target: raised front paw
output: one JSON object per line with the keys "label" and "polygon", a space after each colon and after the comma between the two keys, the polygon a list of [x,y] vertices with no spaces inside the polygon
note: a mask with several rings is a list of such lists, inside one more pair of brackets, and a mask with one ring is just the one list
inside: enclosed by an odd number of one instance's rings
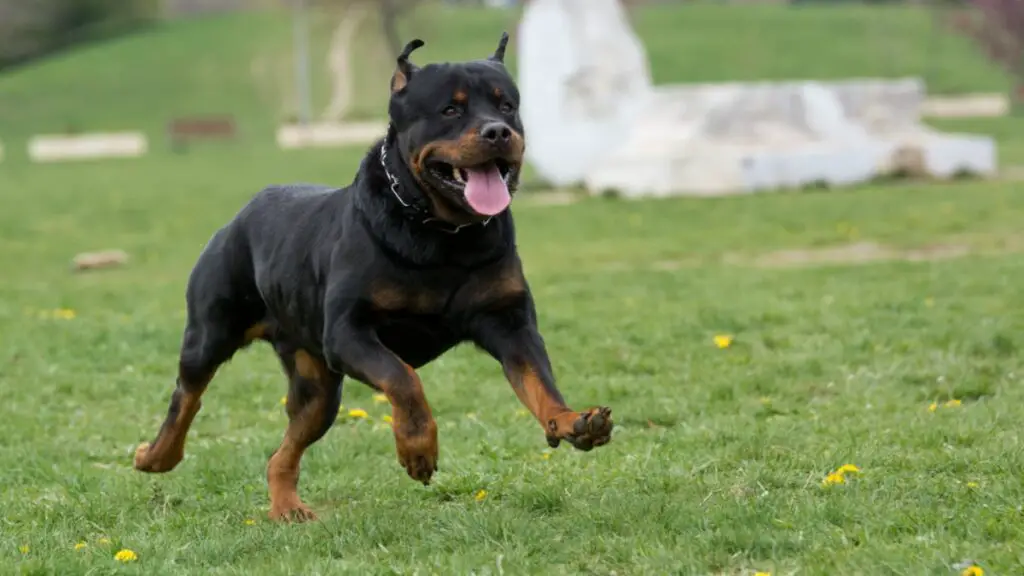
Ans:
{"label": "raised front paw", "polygon": [[404,467],[411,478],[428,485],[433,474],[437,469],[438,451],[437,431],[436,424],[431,420],[419,430],[411,432],[402,430],[396,421],[395,432],[396,446],[399,462]]}
{"label": "raised front paw", "polygon": [[574,413],[567,413],[550,421],[547,439],[550,447],[557,447],[562,439],[567,441],[577,449],[587,451],[599,446],[606,444],[610,441],[613,427],[611,416],[611,409],[606,407],[597,407],[584,412]]}

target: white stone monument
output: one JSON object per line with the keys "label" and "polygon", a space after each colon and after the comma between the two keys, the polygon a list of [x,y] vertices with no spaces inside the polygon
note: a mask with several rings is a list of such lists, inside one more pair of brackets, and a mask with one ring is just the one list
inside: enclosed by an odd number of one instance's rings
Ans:
{"label": "white stone monument", "polygon": [[609,143],[623,140],[629,135],[633,121],[652,91],[646,55],[641,42],[626,22],[624,11],[617,0],[531,0],[527,5],[520,23],[517,45],[518,82],[521,95],[521,114],[528,139],[527,160],[552,184],[563,186],[579,183],[599,158],[608,152]]}
{"label": "white stone monument", "polygon": [[523,118],[528,138],[528,159],[543,177],[558,186],[582,181],[593,194],[613,190],[627,196],[715,195],[822,184],[834,186],[849,185],[901,170],[942,179],[964,172],[988,176],[996,172],[996,149],[991,137],[941,134],[919,122],[925,94],[924,85],[919,79],[880,80],[860,79],[838,82],[737,83],[652,87],[643,49],[617,0],[533,0],[525,10],[519,33],[519,63]]}

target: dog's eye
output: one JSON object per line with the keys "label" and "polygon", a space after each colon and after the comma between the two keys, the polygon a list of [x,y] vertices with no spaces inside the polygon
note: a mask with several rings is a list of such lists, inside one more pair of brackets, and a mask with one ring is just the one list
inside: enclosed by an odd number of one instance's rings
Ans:
{"label": "dog's eye", "polygon": [[503,102],[500,107],[500,111],[505,114],[510,114],[514,112],[514,108],[510,103],[506,102]]}
{"label": "dog's eye", "polygon": [[447,117],[453,117],[458,115],[458,109],[455,107],[450,105],[442,110],[442,114]]}

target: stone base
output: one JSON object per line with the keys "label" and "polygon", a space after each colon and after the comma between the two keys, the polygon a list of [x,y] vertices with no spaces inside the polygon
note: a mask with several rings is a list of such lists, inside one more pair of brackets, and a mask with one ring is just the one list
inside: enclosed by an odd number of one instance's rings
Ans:
{"label": "stone base", "polygon": [[846,186],[897,173],[943,179],[966,173],[986,177],[996,175],[996,146],[991,137],[943,134],[919,123],[923,86],[917,80],[820,83],[737,84],[658,88],[626,141],[596,164],[585,177],[585,186],[595,195],[612,189],[625,196],[717,195],[819,185]]}

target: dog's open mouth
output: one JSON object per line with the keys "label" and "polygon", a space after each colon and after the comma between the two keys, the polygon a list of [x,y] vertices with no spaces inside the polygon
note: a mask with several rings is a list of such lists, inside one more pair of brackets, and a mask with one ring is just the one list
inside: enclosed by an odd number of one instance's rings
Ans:
{"label": "dog's open mouth", "polygon": [[431,163],[431,169],[435,176],[449,186],[462,192],[466,201],[473,210],[482,215],[491,216],[498,214],[507,208],[511,199],[508,187],[508,180],[513,168],[508,161],[499,158],[473,166],[460,167],[441,161]]}

